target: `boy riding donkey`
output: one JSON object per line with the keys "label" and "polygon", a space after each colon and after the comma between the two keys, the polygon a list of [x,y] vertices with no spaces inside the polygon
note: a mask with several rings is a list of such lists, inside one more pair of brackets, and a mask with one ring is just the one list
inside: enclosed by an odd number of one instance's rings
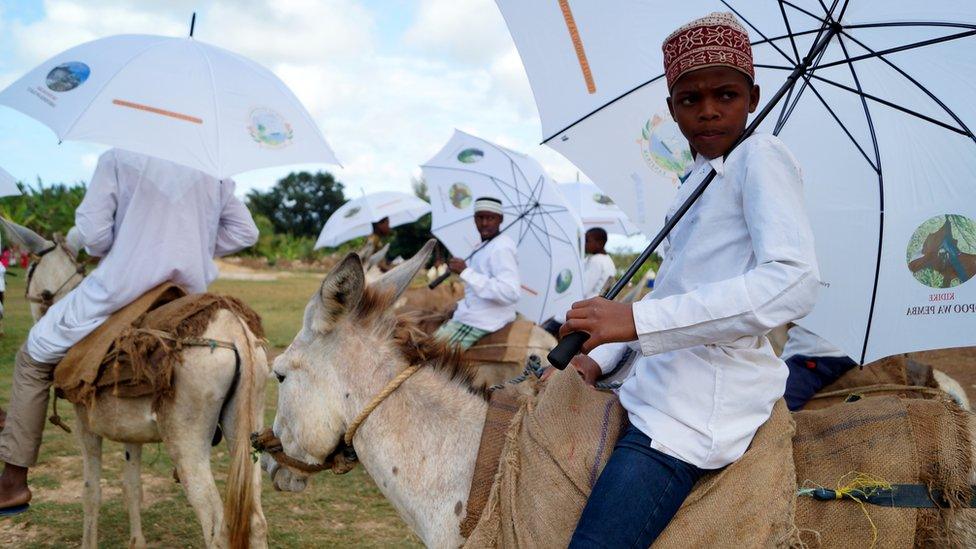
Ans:
{"label": "boy riding donkey", "polygon": [[732,14],[715,13],[678,28],[663,44],[669,110],[693,151],[695,161],[671,208],[669,216],[712,169],[717,177],[671,233],[661,252],[664,257],[653,293],[634,305],[593,298],[574,304],[560,333],[587,332],[590,337],[572,364],[589,383],[613,367],[629,346],[638,354],[632,373],[618,391],[621,402],[630,420],[588,500],[572,538],[571,547],[648,547],[668,524],[703,473],[730,465],[744,454],[758,428],[769,418],[775,402],[783,396],[788,371],[764,335],[771,329],[806,315],[814,304],[819,282],[812,233],[805,213],[799,165],[783,143],[774,136],[755,134],[734,147],[759,101],[748,34]]}
{"label": "boy riding donkey", "polygon": [[171,281],[192,293],[203,292],[218,274],[212,257],[230,254],[254,244],[259,232],[247,208],[235,197],[233,180],[218,180],[202,172],[149,156],[113,149],[101,156],[84,198],[75,215],[76,226],[68,235],[69,245],[77,250],[83,245],[89,254],[102,258],[97,268],[81,284],[52,306],[34,326],[16,356],[6,424],[0,436],[0,460],[5,464],[0,480],[0,516],[25,511],[32,496],[27,483],[27,470],[37,462],[54,368],[70,348],[107,320],[109,316],[161,283]]}

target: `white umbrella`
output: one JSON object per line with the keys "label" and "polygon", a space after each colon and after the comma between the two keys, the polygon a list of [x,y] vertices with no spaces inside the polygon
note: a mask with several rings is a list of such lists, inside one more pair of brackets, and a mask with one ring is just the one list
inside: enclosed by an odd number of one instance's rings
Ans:
{"label": "white umbrella", "polygon": [[660,42],[677,26],[713,11],[733,10],[749,30],[763,100],[757,113],[761,131],[780,135],[802,165],[806,200],[816,239],[823,288],[814,312],[799,322],[863,363],[896,353],[976,344],[976,246],[976,104],[971,97],[976,85],[976,3],[945,0],[847,0],[830,2],[731,0],[560,2],[545,3],[497,0],[519,49],[538,104],[546,143],[559,151],[600,184],[648,235],[658,230],[690,155],[667,111]]}
{"label": "white umbrella", "polygon": [[0,169],[0,197],[6,196],[17,195],[21,194],[21,190],[17,187],[17,180],[8,172],[1,168]]}
{"label": "white umbrella", "polygon": [[170,160],[222,178],[253,169],[300,163],[339,163],[308,112],[290,90],[273,73],[243,56],[193,39],[143,35],[119,35],[84,43],[52,57],[0,92],[0,103],[18,110],[50,127],[60,140],[75,140],[99,143]]}
{"label": "white umbrella", "polygon": [[370,194],[346,202],[330,216],[321,232],[315,245],[316,249],[324,247],[334,247],[352,239],[370,234],[372,230],[372,224],[388,216],[392,227],[414,222],[431,211],[430,204],[413,195],[400,192],[384,191]]}
{"label": "white umbrella", "polygon": [[581,220],[585,231],[597,227],[602,228],[609,233],[631,236],[640,233],[640,229],[631,222],[626,215],[616,204],[613,200],[594,184],[582,182],[562,183],[558,187]]}
{"label": "white umbrella", "polygon": [[457,257],[467,258],[481,240],[473,221],[473,200],[488,195],[502,201],[504,216],[502,231],[517,243],[522,294],[516,310],[535,322],[541,322],[566,309],[574,302],[582,298],[581,246],[582,228],[578,218],[540,164],[528,156],[456,130],[450,141],[421,169],[430,190],[432,210],[432,233]]}

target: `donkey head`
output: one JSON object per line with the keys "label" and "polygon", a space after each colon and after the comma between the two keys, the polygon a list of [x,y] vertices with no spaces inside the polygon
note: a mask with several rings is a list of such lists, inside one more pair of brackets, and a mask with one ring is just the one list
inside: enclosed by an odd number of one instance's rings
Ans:
{"label": "donkey head", "polygon": [[[274,361],[274,372],[280,383],[277,411],[273,429],[287,455],[307,463],[321,463],[335,452],[350,422],[360,410],[364,401],[374,396],[371,382],[378,367],[392,368],[400,361],[392,337],[395,321],[393,304],[428,259],[434,246],[432,239],[412,258],[384,275],[367,287],[360,257],[351,253],[326,276],[319,290],[306,306],[302,328],[286,351]],[[275,483],[279,488],[293,490],[304,488],[304,479],[301,473],[289,469],[286,475],[275,474]]]}
{"label": "donkey head", "polygon": [[29,229],[4,218],[0,217],[0,223],[11,242],[33,254],[37,259],[32,267],[27,286],[27,295],[31,302],[31,312],[35,321],[39,319],[53,303],[75,288],[84,277],[78,272],[77,253],[77,231],[72,228],[66,240],[55,242],[42,237]]}

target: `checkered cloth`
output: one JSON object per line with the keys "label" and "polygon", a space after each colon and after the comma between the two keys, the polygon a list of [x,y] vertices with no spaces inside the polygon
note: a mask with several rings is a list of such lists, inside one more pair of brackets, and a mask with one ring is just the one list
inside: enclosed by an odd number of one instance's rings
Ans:
{"label": "checkered cloth", "polygon": [[477,341],[492,332],[481,329],[453,320],[448,320],[435,332],[434,337],[459,346],[463,349],[466,350],[473,346]]}

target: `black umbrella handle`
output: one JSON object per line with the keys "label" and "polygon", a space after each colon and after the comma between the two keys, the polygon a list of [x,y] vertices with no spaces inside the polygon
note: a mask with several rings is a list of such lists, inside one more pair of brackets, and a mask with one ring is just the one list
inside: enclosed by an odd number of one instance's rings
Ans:
{"label": "black umbrella handle", "polygon": [[[824,51],[833,36],[840,30],[840,26],[826,26],[823,34],[805,58],[798,64],[787,78],[786,82],[774,95],[748,126],[726,154],[726,158],[731,151],[746,139],[751,136],[776,105],[804,74],[811,65],[814,59]],[[603,297],[611,300],[615,298],[668,235],[688,210],[698,199],[715,177],[716,173],[713,169],[701,182],[654,238],[644,251],[638,256],[625,273]],[[564,337],[547,356],[551,364],[559,369],[564,369],[573,357],[580,352],[585,341],[589,338],[589,334],[577,335],[581,332],[573,332]]]}

